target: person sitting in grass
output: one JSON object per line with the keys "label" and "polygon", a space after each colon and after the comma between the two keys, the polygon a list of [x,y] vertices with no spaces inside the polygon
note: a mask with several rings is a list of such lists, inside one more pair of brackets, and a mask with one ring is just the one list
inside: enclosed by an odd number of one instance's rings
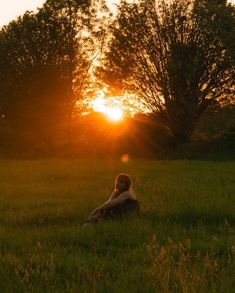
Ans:
{"label": "person sitting in grass", "polygon": [[120,218],[133,214],[139,214],[139,203],[133,190],[132,182],[131,177],[127,174],[120,174],[116,177],[115,184],[115,188],[109,199],[105,203],[98,207],[92,212],[88,218],[88,223],[92,223],[107,219],[111,219]]}

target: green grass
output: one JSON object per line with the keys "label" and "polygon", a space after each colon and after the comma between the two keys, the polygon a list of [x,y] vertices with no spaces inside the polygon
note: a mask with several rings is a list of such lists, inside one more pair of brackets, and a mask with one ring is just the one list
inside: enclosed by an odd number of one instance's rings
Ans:
{"label": "green grass", "polygon": [[[235,292],[234,262],[235,246],[235,162],[165,161],[130,160],[126,163],[109,160],[56,160],[16,161],[0,160],[0,292],[141,292]],[[133,178],[134,187],[141,204],[141,217],[122,221],[102,223],[81,228],[80,225],[92,210],[108,198],[113,189],[114,177],[121,172],[129,173]]]}

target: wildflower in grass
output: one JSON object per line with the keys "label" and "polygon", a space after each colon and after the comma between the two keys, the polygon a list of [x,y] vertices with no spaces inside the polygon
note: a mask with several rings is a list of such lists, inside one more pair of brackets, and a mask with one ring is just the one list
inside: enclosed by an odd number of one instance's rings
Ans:
{"label": "wildflower in grass", "polygon": [[[223,266],[219,261],[219,259],[209,253],[202,253],[198,251],[195,255],[194,251],[193,253],[191,239],[187,239],[181,242],[176,242],[169,238],[168,243],[164,246],[158,246],[155,234],[147,246],[147,249],[151,256],[152,264],[150,271],[157,288],[158,288],[159,292],[199,292],[210,291],[219,279],[220,274],[223,270]],[[229,254],[230,259],[232,254],[232,246]]]}

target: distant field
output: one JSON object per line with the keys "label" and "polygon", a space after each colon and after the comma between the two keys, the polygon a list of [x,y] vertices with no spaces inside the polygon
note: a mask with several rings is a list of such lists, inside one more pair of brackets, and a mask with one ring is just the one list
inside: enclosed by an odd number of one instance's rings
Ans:
{"label": "distant field", "polygon": [[[127,163],[105,160],[54,160],[20,161],[0,160],[0,292],[108,292],[150,292],[196,292],[235,292],[235,162],[164,161],[131,160]],[[129,173],[133,177],[134,187],[141,204],[141,217],[117,222],[107,222],[81,228],[80,225],[92,210],[108,198],[113,189],[114,177],[121,172]]]}

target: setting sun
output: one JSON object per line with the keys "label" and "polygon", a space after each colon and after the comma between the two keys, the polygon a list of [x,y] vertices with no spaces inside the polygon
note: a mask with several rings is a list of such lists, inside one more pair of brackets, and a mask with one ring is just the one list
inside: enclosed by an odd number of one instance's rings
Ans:
{"label": "setting sun", "polygon": [[118,121],[122,119],[123,117],[123,112],[120,107],[115,107],[111,108],[107,108],[107,113],[105,113],[108,117],[110,119],[114,121]]}
{"label": "setting sun", "polygon": [[107,99],[102,98],[104,97],[99,97],[94,100],[91,103],[94,110],[95,111],[100,112],[104,114],[111,120],[116,122],[121,120],[123,118],[124,114],[122,109],[121,106],[117,106],[116,104],[109,103]]}

